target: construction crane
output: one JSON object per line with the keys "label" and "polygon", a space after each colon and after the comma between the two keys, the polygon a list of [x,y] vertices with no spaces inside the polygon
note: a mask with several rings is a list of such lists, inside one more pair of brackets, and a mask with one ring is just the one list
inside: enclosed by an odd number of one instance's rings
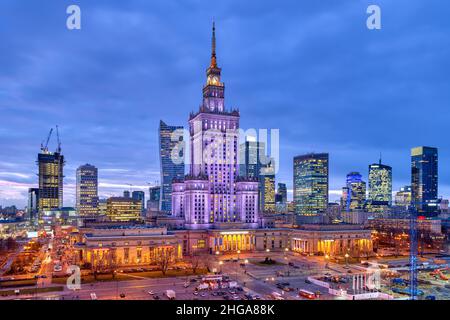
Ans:
{"label": "construction crane", "polygon": [[45,153],[49,152],[48,151],[48,144],[52,134],[53,130],[53,128],[51,128],[48,135],[44,146],[44,140],[41,144],[41,151],[43,151]]}
{"label": "construction crane", "polygon": [[417,212],[415,204],[411,205],[410,216],[410,254],[409,258],[410,262],[409,279],[409,291],[411,300],[416,300],[418,291],[417,262],[418,247],[417,230]]}
{"label": "construction crane", "polygon": [[57,153],[61,153],[61,145],[60,138],[59,134],[58,125],[56,125],[57,141]]}

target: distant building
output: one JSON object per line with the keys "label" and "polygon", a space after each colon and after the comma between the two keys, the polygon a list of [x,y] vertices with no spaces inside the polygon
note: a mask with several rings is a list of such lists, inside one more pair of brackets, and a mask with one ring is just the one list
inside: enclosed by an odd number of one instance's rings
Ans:
{"label": "distant building", "polygon": [[287,203],[287,188],[285,183],[278,183],[278,188],[275,197],[276,212],[279,213],[286,213],[288,212]]}
{"label": "distant building", "polygon": [[154,186],[149,188],[149,199],[147,202],[147,209],[150,211],[155,212],[160,210],[160,203],[161,187],[159,186]]}
{"label": "distant building", "polygon": [[98,214],[98,170],[95,166],[88,164],[81,166],[77,168],[76,175],[76,208],[79,216],[92,216]]}
{"label": "distant building", "polygon": [[359,210],[363,210],[365,205],[366,199],[366,182],[363,181],[360,173],[356,172],[350,172],[347,176],[346,183],[346,187],[343,188],[342,202],[344,206],[344,211]]}
{"label": "distant building", "polygon": [[392,167],[382,164],[380,159],[379,163],[369,165],[369,176],[368,180],[369,184],[368,197],[368,210],[372,212],[384,212],[392,203]]}
{"label": "distant building", "polygon": [[437,148],[421,146],[422,147],[411,148],[411,177],[412,197],[412,201],[416,208],[419,214],[427,216],[433,216],[438,214],[438,152]]}
{"label": "distant building", "polygon": [[344,223],[353,224],[358,224],[362,225],[367,223],[369,215],[369,213],[365,211],[361,210],[355,210],[353,211],[346,211],[342,212],[342,220]]}
{"label": "distant building", "polygon": [[111,221],[120,222],[135,221],[140,220],[141,214],[142,205],[140,200],[130,198],[122,197],[112,197],[107,200],[107,209],[106,213],[108,217]]}
{"label": "distant building", "polygon": [[275,211],[275,166],[272,161],[267,165],[262,167],[260,177],[260,201],[261,201],[260,205],[261,211],[265,212],[274,213]]}
{"label": "distant building", "polygon": [[38,207],[40,213],[45,210],[49,210],[61,208],[63,205],[63,182],[64,174],[63,176],[64,156],[59,152],[49,152],[46,148],[40,153],[38,155],[38,162],[37,160],[38,168],[39,192],[39,203]]}
{"label": "distant building", "polygon": [[268,164],[268,160],[265,154],[265,144],[262,142],[256,141],[256,138],[249,136],[244,143],[240,144],[239,151],[239,175],[243,177],[252,178],[259,178],[261,173],[261,167]]}
{"label": "distant building", "polygon": [[405,186],[400,188],[400,191],[397,192],[395,196],[395,205],[400,207],[404,207],[406,209],[411,205],[412,197],[412,190],[411,186]]}
{"label": "distant building", "polygon": [[143,191],[133,191],[132,194],[132,198],[141,202],[141,213],[143,214],[145,211],[145,192]]}
{"label": "distant building", "polygon": [[98,214],[103,216],[107,214],[107,199],[99,199],[98,210]]}
{"label": "distant building", "polygon": [[39,189],[37,188],[29,188],[28,190],[28,194],[27,215],[27,219],[33,222],[37,221],[39,209],[38,211],[39,197]]}
{"label": "distant building", "polygon": [[130,191],[126,190],[123,192],[123,197],[126,198],[130,198]]}
{"label": "distant building", "polygon": [[161,167],[161,206],[160,210],[169,213],[172,211],[172,183],[173,179],[180,180],[184,179],[184,155],[183,150],[180,146],[184,143],[183,138],[183,126],[170,126],[160,120],[159,131],[160,163]]}
{"label": "distant building", "polygon": [[328,202],[328,193],[329,185],[328,181],[329,157],[327,153],[321,153],[317,154],[313,153],[294,157],[294,192],[295,212],[304,222],[317,222],[321,220],[320,216],[324,214],[327,208]]}

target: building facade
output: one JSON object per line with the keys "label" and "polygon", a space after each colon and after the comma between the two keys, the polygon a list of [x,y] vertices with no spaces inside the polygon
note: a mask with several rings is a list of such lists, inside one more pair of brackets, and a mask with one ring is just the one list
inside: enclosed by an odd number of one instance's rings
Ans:
{"label": "building facade", "polygon": [[76,208],[80,216],[92,216],[98,214],[98,170],[95,166],[88,164],[81,166],[77,168],[76,175]]}
{"label": "building facade", "polygon": [[419,214],[424,215],[433,216],[438,214],[438,152],[437,148],[421,146],[422,147],[411,148],[411,176],[412,198],[412,202]]}
{"label": "building facade", "polygon": [[161,120],[159,127],[159,139],[161,182],[161,195],[160,210],[165,212],[170,213],[172,209],[172,201],[171,197],[172,193],[172,181],[175,179],[183,179],[185,171],[184,160],[184,155],[183,126],[170,126]]}
{"label": "building facade", "polygon": [[145,212],[145,192],[143,191],[133,191],[132,194],[132,198],[141,202],[141,213],[144,214]]}
{"label": "building facade", "polygon": [[39,207],[38,209],[39,203],[39,189],[37,188],[29,188],[28,191],[27,215],[27,219],[28,219],[32,222],[36,222],[36,221],[38,217]]}
{"label": "building facade", "polygon": [[319,222],[321,217],[326,211],[328,203],[328,191],[329,187],[328,176],[329,169],[328,158],[329,158],[327,153],[314,154],[301,155],[294,158],[294,192],[295,212],[300,217],[300,221],[307,222]]}
{"label": "building facade", "polygon": [[368,210],[372,212],[381,212],[385,211],[388,207],[392,205],[392,167],[382,164],[380,159],[379,163],[369,165],[369,172],[368,181],[369,185],[368,192]]}
{"label": "building facade", "polygon": [[130,197],[111,197],[107,199],[106,210],[106,214],[111,221],[116,222],[120,222],[139,221],[141,217],[141,207],[142,209],[141,201],[134,199]]}

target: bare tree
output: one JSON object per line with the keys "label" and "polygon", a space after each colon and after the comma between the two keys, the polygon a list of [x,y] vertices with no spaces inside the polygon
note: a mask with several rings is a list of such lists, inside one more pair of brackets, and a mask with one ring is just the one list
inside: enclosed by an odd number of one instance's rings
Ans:
{"label": "bare tree", "polygon": [[164,275],[165,275],[167,271],[169,266],[173,259],[174,250],[171,246],[170,248],[166,248],[165,250],[161,250],[160,254],[156,257],[156,262],[158,266],[159,266],[163,274]]}

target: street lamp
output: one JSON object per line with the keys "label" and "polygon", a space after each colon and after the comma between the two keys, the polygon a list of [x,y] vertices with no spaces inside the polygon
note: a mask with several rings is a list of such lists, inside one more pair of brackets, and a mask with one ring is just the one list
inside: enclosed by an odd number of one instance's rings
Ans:
{"label": "street lamp", "polygon": [[326,263],[325,268],[328,268],[328,265],[330,257],[327,253],[325,256],[325,259]]}
{"label": "street lamp", "polygon": [[345,255],[346,266],[348,267],[348,261],[349,255],[347,252]]}
{"label": "street lamp", "polygon": [[220,269],[219,267],[220,273],[222,273],[222,269],[223,261],[219,261],[219,263]]}
{"label": "street lamp", "polygon": [[240,259],[240,255],[241,251],[239,250],[237,250],[238,258],[238,262]]}

